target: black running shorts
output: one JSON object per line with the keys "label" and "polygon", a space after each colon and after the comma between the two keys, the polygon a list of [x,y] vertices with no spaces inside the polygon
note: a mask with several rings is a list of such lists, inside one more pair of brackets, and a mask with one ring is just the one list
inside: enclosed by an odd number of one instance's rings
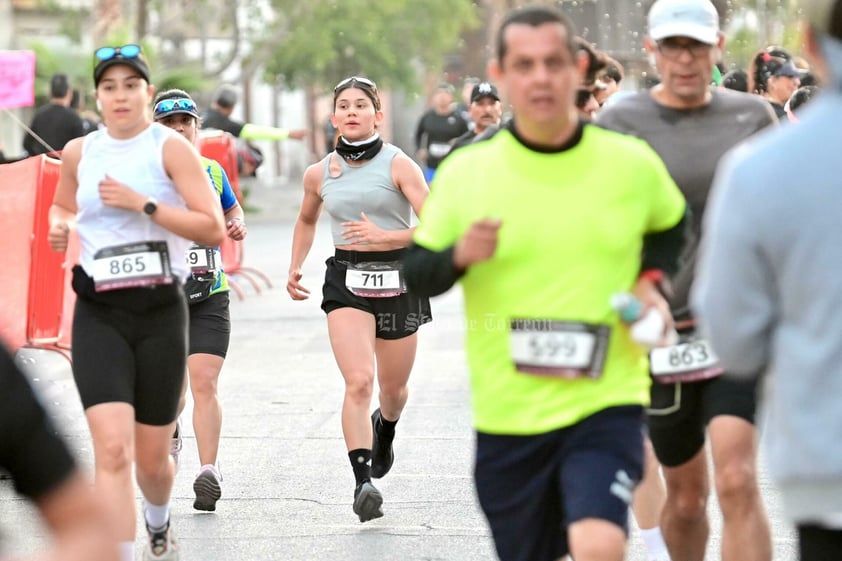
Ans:
{"label": "black running shorts", "polygon": [[229,293],[227,291],[213,294],[206,299],[189,305],[189,354],[209,354],[225,358],[229,345],[231,329],[229,307]]}
{"label": "black running shorts", "polygon": [[73,373],[84,409],[101,403],[124,402],[134,406],[136,422],[160,427],[169,424],[175,420],[185,374],[187,351],[187,305],[180,283],[165,287],[125,289],[108,293],[106,302],[95,300],[98,296],[76,286],[87,281],[80,278],[73,281],[77,294],[72,333]]}
{"label": "black running shorts", "polygon": [[327,313],[345,307],[355,308],[369,313],[375,316],[376,324],[376,337],[382,339],[400,339],[415,333],[421,325],[432,320],[429,298],[419,297],[409,293],[404,293],[398,296],[382,298],[361,297],[354,294],[346,287],[346,275],[348,263],[400,261],[406,249],[378,252],[357,252],[337,249],[334,257],[328,258],[321,308]]}
{"label": "black running shorts", "polygon": [[704,445],[707,425],[715,416],[726,415],[739,417],[754,425],[755,420],[757,380],[736,380],[723,375],[713,378],[699,381],[671,384],[651,383],[651,403],[648,412],[649,433],[656,456],[661,464],[668,467],[677,467],[692,459]]}

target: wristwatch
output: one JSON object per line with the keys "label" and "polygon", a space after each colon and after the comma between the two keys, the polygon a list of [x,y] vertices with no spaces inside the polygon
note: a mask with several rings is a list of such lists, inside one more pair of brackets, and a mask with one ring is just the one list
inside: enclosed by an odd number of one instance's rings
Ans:
{"label": "wristwatch", "polygon": [[149,197],[143,207],[143,212],[147,215],[151,216],[155,213],[158,207],[157,200],[153,197]]}

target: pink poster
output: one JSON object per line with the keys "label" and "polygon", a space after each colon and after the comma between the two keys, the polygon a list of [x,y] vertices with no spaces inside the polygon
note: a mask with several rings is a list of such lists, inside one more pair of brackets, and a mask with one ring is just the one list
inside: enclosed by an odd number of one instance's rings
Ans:
{"label": "pink poster", "polygon": [[31,51],[0,51],[0,109],[8,109],[22,107],[28,107],[34,105],[35,57],[35,53]]}

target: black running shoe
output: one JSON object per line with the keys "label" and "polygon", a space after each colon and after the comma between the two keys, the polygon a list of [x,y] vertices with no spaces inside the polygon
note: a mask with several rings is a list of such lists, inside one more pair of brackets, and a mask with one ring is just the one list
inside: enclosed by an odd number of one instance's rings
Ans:
{"label": "black running shoe", "polygon": [[371,414],[373,441],[372,439],[371,464],[371,476],[378,479],[384,477],[390,470],[394,461],[393,440],[395,435],[386,436],[378,432],[378,428],[381,424],[381,413],[379,407]]}
{"label": "black running shoe", "polygon": [[202,467],[194,482],[193,487],[196,497],[194,501],[194,509],[205,511],[215,511],[216,507],[216,502],[221,498],[221,475],[214,465],[207,465]]}
{"label": "black running shoe", "polygon": [[365,481],[356,487],[354,497],[353,510],[358,516],[361,522],[366,522],[383,516],[382,506],[383,500],[382,494],[376,489],[370,481]]}

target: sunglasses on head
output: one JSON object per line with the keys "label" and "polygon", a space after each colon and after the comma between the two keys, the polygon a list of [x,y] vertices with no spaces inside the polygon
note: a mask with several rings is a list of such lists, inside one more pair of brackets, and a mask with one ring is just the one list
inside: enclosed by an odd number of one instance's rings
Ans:
{"label": "sunglasses on head", "polygon": [[343,80],[336,85],[334,89],[334,94],[339,90],[349,86],[349,84],[353,83],[362,84],[362,85],[372,89],[377,89],[376,84],[371,80],[367,78],[357,76],[353,76]]}
{"label": "sunglasses on head", "polygon": [[130,59],[133,58],[137,58],[141,53],[141,47],[134,44],[130,44],[119,47],[112,47],[108,46],[97,49],[94,54],[96,59],[100,61],[106,61],[118,57]]}
{"label": "sunglasses on head", "polygon": [[175,110],[182,110],[196,113],[198,112],[196,104],[191,99],[181,98],[174,98],[172,99],[166,99],[159,102],[154,106],[153,113],[157,117]]}

